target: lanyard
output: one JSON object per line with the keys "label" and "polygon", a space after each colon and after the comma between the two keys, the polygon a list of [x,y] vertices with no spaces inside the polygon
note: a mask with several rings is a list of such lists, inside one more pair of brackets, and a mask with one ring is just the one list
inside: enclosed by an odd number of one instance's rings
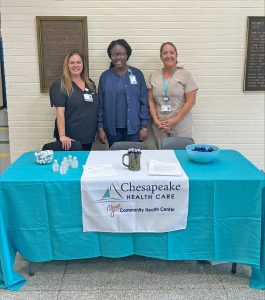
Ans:
{"label": "lanyard", "polygon": [[133,75],[132,71],[130,68],[128,69],[130,81],[131,84],[136,85],[137,84],[137,80],[135,75]]}
{"label": "lanyard", "polygon": [[171,80],[177,69],[176,67],[175,67],[170,78],[166,81],[165,82],[164,73],[164,69],[162,69],[162,83],[165,97],[166,96],[167,96],[168,91]]}

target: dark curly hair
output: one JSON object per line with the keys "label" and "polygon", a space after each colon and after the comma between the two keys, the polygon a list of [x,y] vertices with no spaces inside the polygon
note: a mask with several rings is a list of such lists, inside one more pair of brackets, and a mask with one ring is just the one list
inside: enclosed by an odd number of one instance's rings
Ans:
{"label": "dark curly hair", "polygon": [[107,51],[109,58],[111,58],[111,50],[117,45],[119,45],[125,48],[127,55],[127,61],[131,55],[132,51],[131,47],[130,46],[127,42],[126,40],[122,39],[116,39],[118,40],[113,40],[109,45]]}

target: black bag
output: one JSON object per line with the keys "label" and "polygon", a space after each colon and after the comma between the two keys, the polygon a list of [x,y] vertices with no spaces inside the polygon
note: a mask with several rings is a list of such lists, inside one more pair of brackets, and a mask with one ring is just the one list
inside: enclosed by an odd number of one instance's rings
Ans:
{"label": "black bag", "polygon": [[[43,145],[42,149],[43,151],[45,150],[62,151],[63,151],[62,144],[61,142],[57,141],[53,142],[51,142],[44,145]],[[73,151],[83,151],[84,149],[79,141],[71,141],[71,146],[70,150]]]}

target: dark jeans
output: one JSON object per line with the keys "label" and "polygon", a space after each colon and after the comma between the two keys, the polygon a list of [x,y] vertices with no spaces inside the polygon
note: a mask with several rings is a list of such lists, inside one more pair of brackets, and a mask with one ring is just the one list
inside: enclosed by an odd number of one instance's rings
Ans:
{"label": "dark jeans", "polygon": [[139,133],[130,135],[127,134],[127,128],[116,128],[116,135],[111,135],[107,134],[108,143],[110,148],[112,144],[116,142],[126,141],[130,141],[137,142],[139,141]]}

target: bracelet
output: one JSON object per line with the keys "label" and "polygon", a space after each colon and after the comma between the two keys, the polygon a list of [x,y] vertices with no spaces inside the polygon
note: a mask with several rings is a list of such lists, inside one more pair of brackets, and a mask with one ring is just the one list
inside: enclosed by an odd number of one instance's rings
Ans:
{"label": "bracelet", "polygon": [[64,137],[66,135],[59,135],[59,137]]}
{"label": "bracelet", "polygon": [[146,131],[148,131],[148,129],[143,127],[144,128],[140,128]]}

